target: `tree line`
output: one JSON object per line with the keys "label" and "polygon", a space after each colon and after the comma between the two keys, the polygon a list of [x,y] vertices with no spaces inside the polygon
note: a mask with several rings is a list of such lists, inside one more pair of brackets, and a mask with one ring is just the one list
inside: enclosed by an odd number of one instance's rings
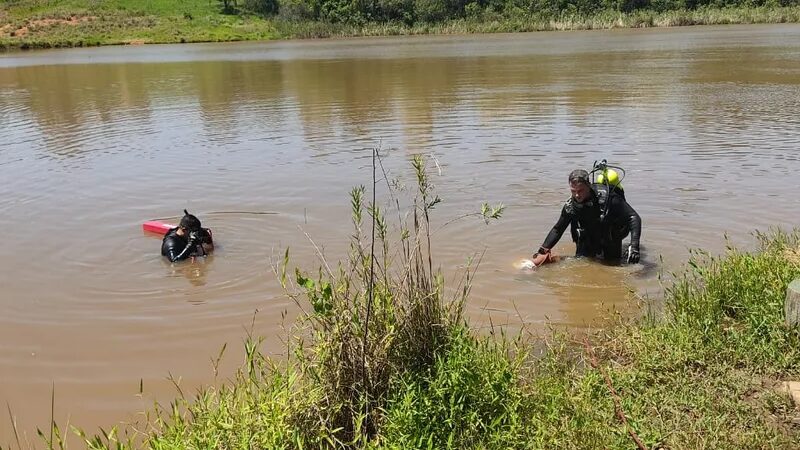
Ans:
{"label": "tree line", "polygon": [[526,16],[542,18],[556,18],[565,15],[590,15],[608,11],[626,13],[642,10],[661,12],[673,10],[689,10],[706,7],[722,8],[731,7],[775,7],[800,5],[800,0],[239,0],[239,5],[233,0],[219,0],[225,10],[231,12],[240,10],[265,16],[279,16],[284,19],[302,21],[306,20],[359,25],[372,22],[398,22],[410,25],[416,23],[433,23],[456,19],[479,19],[488,15],[495,17],[515,17]]}

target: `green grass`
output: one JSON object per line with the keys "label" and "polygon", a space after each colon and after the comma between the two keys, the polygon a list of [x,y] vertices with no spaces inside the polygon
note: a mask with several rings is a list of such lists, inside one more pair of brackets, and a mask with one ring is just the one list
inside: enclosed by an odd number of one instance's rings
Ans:
{"label": "green grass", "polygon": [[[489,9],[474,11],[466,18],[433,23],[418,22],[411,24],[397,22],[354,24],[321,22],[308,20],[288,20],[281,17],[266,18],[240,11],[237,15],[224,14],[217,0],[157,0],[143,1],[121,0],[83,2],[74,0],[17,0],[0,4],[0,27],[5,27],[0,35],[0,49],[62,47],[147,43],[205,42],[359,36],[483,33],[652,27],[668,26],[800,22],[800,7],[761,7],[703,8],[662,12],[638,11],[627,13],[604,11],[587,15],[563,13],[557,16],[531,14],[525,11],[493,12]],[[42,23],[44,19],[68,19],[73,17],[84,18],[78,24],[56,23]],[[27,32],[20,36],[19,29],[27,27]]]}
{"label": "green grass", "polygon": [[550,17],[525,14],[509,15],[486,13],[473,17],[436,23],[418,23],[410,25],[401,23],[370,23],[362,26],[316,22],[274,22],[278,36],[296,38],[317,38],[359,36],[375,36],[486,33],[507,33],[520,32],[662,27],[707,25],[778,23],[800,23],[800,7],[744,8],[702,8],[694,10],[681,10],[664,12],[640,11],[629,13],[607,11],[589,15],[573,14],[563,14],[557,17]]}
{"label": "green grass", "polygon": [[[0,7],[0,24],[7,24],[8,28],[0,40],[0,48],[31,48],[62,47],[143,43],[212,42],[221,41],[263,40],[276,38],[274,28],[270,22],[256,16],[223,14],[217,3],[206,0],[186,0],[178,2],[166,0],[137,2],[116,0],[83,2],[71,1],[26,1],[12,2]],[[72,17],[83,18],[78,24],[58,23],[41,23],[47,19],[68,19]],[[24,35],[10,36],[10,31],[15,31],[25,26],[29,30]]]}

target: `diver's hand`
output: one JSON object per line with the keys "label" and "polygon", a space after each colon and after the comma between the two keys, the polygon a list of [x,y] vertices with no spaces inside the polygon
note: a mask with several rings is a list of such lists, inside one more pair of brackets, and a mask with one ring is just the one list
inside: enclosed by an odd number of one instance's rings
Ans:
{"label": "diver's hand", "polygon": [[201,238],[200,239],[200,235],[198,231],[193,231],[189,233],[188,237],[188,241],[189,245],[193,245],[199,242]]}
{"label": "diver's hand", "polygon": [[548,254],[537,254],[533,257],[532,261],[535,266],[540,266],[546,262],[548,258]]}
{"label": "diver's hand", "polygon": [[547,262],[550,257],[550,252],[546,249],[540,248],[538,252],[532,256],[532,261],[534,265],[538,267]]}
{"label": "diver's hand", "polygon": [[630,264],[634,264],[639,263],[640,259],[640,255],[639,251],[638,246],[629,245],[628,249],[626,251],[626,262]]}

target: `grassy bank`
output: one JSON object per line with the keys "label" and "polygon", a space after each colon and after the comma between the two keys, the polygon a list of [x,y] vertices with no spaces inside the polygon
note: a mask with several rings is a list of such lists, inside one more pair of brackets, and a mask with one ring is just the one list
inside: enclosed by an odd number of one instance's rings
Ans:
{"label": "grassy bank", "polygon": [[[354,229],[349,257],[337,265],[325,260],[313,276],[300,271],[291,274],[289,250],[274,272],[306,314],[292,334],[287,361],[272,362],[260,354],[257,340],[247,340],[245,363],[230,383],[208,388],[192,398],[180,397],[171,406],[149,413],[148,424],[85,438],[89,448],[214,449],[294,448],[498,448],[612,448],[713,449],[799,448],[800,434],[791,420],[799,413],[778,387],[782,380],[800,378],[800,333],[783,325],[783,302],[787,284],[800,274],[800,232],[758,235],[759,250],[748,253],[731,248],[719,258],[697,252],[682,273],[675,276],[665,292],[665,318],[612,318],[604,331],[590,334],[557,333],[542,340],[507,336],[498,328],[488,335],[475,335],[461,312],[477,263],[469,264],[463,278],[447,289],[430,255],[429,219],[439,201],[428,180],[424,159],[414,159],[418,187],[409,212],[400,209],[402,195],[387,186],[389,203],[378,209],[363,188],[354,189],[351,198]],[[475,215],[489,223],[502,213],[502,208],[485,207]],[[57,448],[64,430],[55,430],[51,446]]]}
{"label": "grassy bank", "polygon": [[706,6],[689,9],[681,8],[668,10],[642,9],[627,11],[605,7],[601,9],[571,8],[540,10],[524,9],[511,5],[500,7],[471,3],[461,6],[452,14],[439,16],[416,13],[413,4],[402,20],[391,16],[381,20],[368,19],[375,16],[352,13],[352,20],[344,20],[340,17],[313,11],[314,6],[288,4],[277,14],[256,13],[244,8],[225,10],[217,1],[201,0],[154,0],[146,1],[118,0],[85,2],[73,0],[15,0],[0,4],[0,49],[70,47],[124,44],[237,41],[300,38],[432,34],[511,32],[550,30],[572,30],[715,24],[800,22],[800,6],[718,7]]}
{"label": "grassy bank", "polygon": [[744,8],[705,8],[690,10],[685,9],[661,12],[643,10],[627,13],[608,10],[590,14],[562,13],[554,16],[527,14],[514,15],[501,13],[483,12],[476,16],[447,20],[442,22],[409,24],[393,22],[360,25],[318,22],[273,22],[280,38],[318,38],[364,36],[421,35],[436,35],[482,33],[504,33],[546,31],[591,30],[709,25],[787,23],[800,23],[800,7]]}

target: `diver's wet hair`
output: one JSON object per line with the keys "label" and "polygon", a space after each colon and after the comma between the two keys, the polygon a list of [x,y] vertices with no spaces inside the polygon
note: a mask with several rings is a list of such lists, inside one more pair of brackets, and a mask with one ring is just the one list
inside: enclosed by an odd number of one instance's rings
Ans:
{"label": "diver's wet hair", "polygon": [[572,171],[569,175],[568,179],[570,184],[577,183],[583,183],[587,185],[591,184],[590,183],[589,178],[589,173],[586,171],[581,169],[577,169]]}
{"label": "diver's wet hair", "polygon": [[186,209],[184,209],[184,215],[181,220],[179,226],[186,229],[190,231],[198,231],[202,229],[201,223],[199,219],[195,216],[191,214],[190,215]]}

